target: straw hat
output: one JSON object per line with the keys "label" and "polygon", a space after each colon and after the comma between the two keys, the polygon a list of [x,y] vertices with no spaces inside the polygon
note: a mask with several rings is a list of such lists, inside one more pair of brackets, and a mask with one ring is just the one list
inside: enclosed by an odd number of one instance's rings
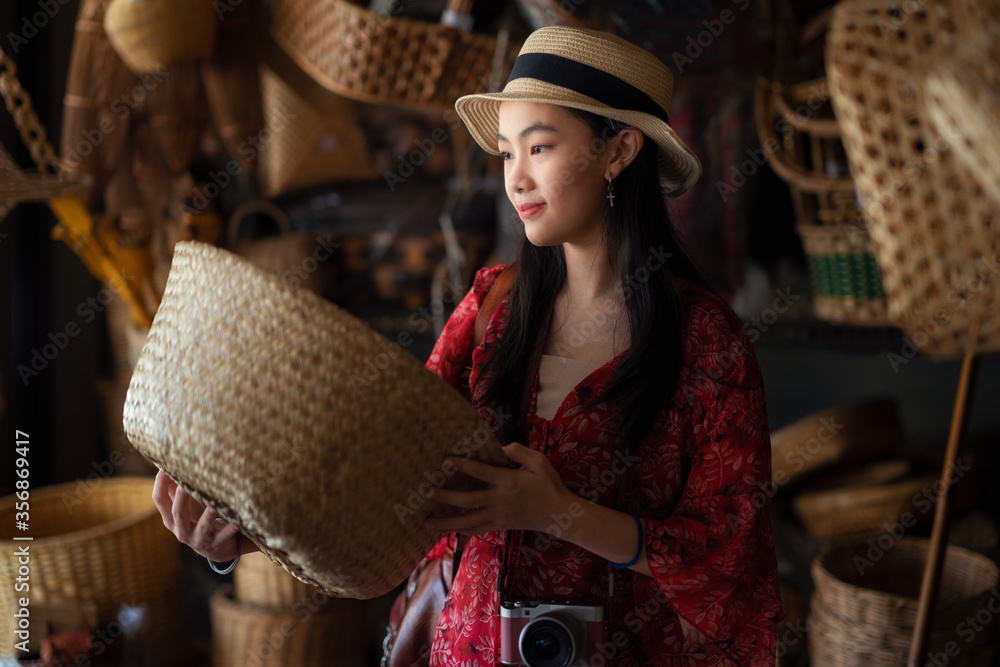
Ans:
{"label": "straw hat", "polygon": [[368,598],[386,593],[404,580],[443,533],[423,527],[429,513],[448,510],[426,498],[431,487],[455,488],[461,477],[442,462],[448,454],[499,464],[509,463],[488,426],[463,397],[406,351],[404,346],[373,331],[366,324],[309,291],[285,285],[281,279],[224,250],[196,242],[177,243],[163,298],[132,376],[123,417],[125,431],[133,445],[203,503],[213,507],[292,574],[334,596]]}
{"label": "straw hat", "polygon": [[479,145],[490,154],[499,155],[496,139],[500,102],[507,100],[549,103],[587,111],[637,127],[659,147],[659,175],[661,184],[669,196],[675,197],[690,189],[701,175],[701,165],[697,157],[669,125],[668,117],[673,85],[673,74],[662,61],[647,51],[619,37],[599,31],[562,26],[540,28],[529,36],[518,55],[503,91],[499,93],[465,95],[456,101],[456,109]]}

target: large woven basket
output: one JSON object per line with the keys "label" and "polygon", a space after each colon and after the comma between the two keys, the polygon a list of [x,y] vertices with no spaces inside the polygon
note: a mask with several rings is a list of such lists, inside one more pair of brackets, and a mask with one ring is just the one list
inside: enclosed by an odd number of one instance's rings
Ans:
{"label": "large woven basket", "polygon": [[440,506],[425,500],[428,488],[459,481],[442,460],[450,454],[501,464],[507,462],[489,427],[456,391],[395,343],[374,332],[364,323],[308,291],[284,286],[281,280],[227,251],[193,241],[177,244],[164,296],[133,374],[124,415],[125,431],[136,448],[204,503],[214,507],[295,576],[335,596],[370,598],[386,593],[402,582],[442,534],[423,527],[424,519]]}
{"label": "large woven basket", "polygon": [[[888,535],[872,542],[836,548],[818,556],[813,562],[812,573],[816,588],[812,599],[809,626],[810,663],[818,667],[895,667],[905,664],[917,611],[920,584],[929,541],[918,538],[891,539]],[[983,632],[963,632],[970,617],[985,609],[994,596],[998,578],[998,567],[984,555],[949,545],[942,575],[938,602],[935,608],[929,653],[941,654],[949,641],[954,641],[961,651],[950,665],[989,666],[995,647],[995,625],[989,624]]]}
{"label": "large woven basket", "polygon": [[[958,0],[947,0],[929,5],[882,0],[846,0],[835,7],[827,47],[828,74],[835,110],[842,129],[848,158],[868,218],[887,298],[889,314],[921,353],[935,357],[961,355],[969,343],[980,353],[1000,349],[1000,277],[996,259],[1000,251],[1000,206],[985,191],[957,153],[977,150],[962,137],[941,135],[930,117],[925,73],[952,58],[957,44],[978,37],[976,27],[959,30],[952,14]],[[970,337],[978,322],[977,338]]]}
{"label": "large woven basket", "polygon": [[[458,96],[485,89],[483,81],[489,81],[497,58],[502,61],[502,74],[509,72],[520,46],[506,43],[493,35],[468,32],[455,27],[406,18],[376,14],[346,0],[274,0],[270,28],[272,37],[305,71],[326,88],[355,100],[437,111],[450,110]],[[469,4],[452,0],[449,5]]]}
{"label": "large woven basket", "polygon": [[365,641],[367,616],[359,610],[357,600],[330,600],[323,604],[307,603],[288,609],[273,609],[234,601],[229,586],[222,586],[209,598],[212,626],[212,667],[326,667],[330,665],[341,667],[361,667],[367,664]]}
{"label": "large woven basket", "polygon": [[[166,529],[152,499],[153,480],[146,478],[95,478],[30,491],[30,541],[12,541],[15,523],[15,496],[0,499],[0,521],[5,528],[0,552],[0,580],[10,584],[0,587],[0,656],[16,655],[13,612],[17,609],[17,597],[29,597],[32,603],[92,602],[97,606],[101,628],[115,620],[121,604],[148,604],[150,616],[148,648],[157,665],[176,664],[179,647],[184,647],[180,592],[180,547],[173,535]],[[26,545],[30,551],[30,594],[16,592],[13,583],[18,575],[18,548]],[[31,629],[44,634],[44,627]]]}

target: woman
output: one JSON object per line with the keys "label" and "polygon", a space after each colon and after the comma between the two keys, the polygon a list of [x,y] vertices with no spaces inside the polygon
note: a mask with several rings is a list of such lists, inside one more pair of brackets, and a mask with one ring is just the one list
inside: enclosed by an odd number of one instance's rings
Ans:
{"label": "woman", "polygon": [[[469,380],[474,403],[484,416],[500,416],[499,436],[516,468],[497,468],[470,461],[452,461],[460,470],[487,483],[484,491],[436,491],[436,500],[466,509],[457,517],[428,520],[431,527],[465,535],[463,555],[434,637],[431,665],[496,665],[502,652],[501,603],[511,600],[555,602],[603,608],[604,637],[588,664],[765,666],[775,663],[775,632],[782,615],[769,515],[770,452],[764,391],[757,361],[738,319],[695,270],[678,242],[662,195],[679,196],[698,179],[701,164],[668,125],[672,74],[655,56],[623,40],[600,32],[560,27],[537,30],[525,41],[503,93],[463,96],[455,106],[479,145],[503,159],[506,192],[524,224],[526,238],[510,290],[495,308],[481,342],[473,340],[476,316],[504,266],[479,270],[473,288],[452,314],[426,365],[460,390],[470,348],[473,362]],[[235,557],[234,528],[216,526],[215,515],[159,477],[155,492],[167,526],[205,557],[223,560]],[[444,539],[430,556],[444,553]]]}

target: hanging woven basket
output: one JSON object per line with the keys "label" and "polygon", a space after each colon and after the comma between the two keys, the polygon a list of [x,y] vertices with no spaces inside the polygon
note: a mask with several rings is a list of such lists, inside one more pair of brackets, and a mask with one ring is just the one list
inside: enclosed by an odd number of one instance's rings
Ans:
{"label": "hanging woven basket", "polygon": [[458,392],[392,341],[381,336],[359,320],[307,290],[286,287],[279,278],[226,251],[198,242],[177,243],[166,290],[132,377],[124,415],[125,431],[135,447],[202,502],[213,507],[294,575],[334,596],[368,598],[385,594],[402,582],[443,533],[424,528],[424,519],[444,508],[426,499],[431,486],[471,487],[443,462],[447,455],[473,457],[499,466],[508,462],[490,429]]}
{"label": "hanging woven basket", "polygon": [[138,74],[162,70],[179,63],[203,59],[211,55],[216,43],[219,19],[211,0],[112,0],[107,8],[103,23],[109,40],[129,69]]}
{"label": "hanging woven basket", "polygon": [[930,5],[882,0],[847,0],[837,4],[833,14],[827,48],[828,77],[834,106],[843,133],[845,148],[867,218],[887,300],[889,318],[904,330],[913,347],[929,357],[959,357],[969,345],[978,353],[1000,350],[1000,264],[1000,204],[990,197],[960,155],[977,149],[966,136],[942,134],[932,119],[926,73],[955,58],[959,44],[979,40],[986,27],[955,22],[959,0],[948,0]]}
{"label": "hanging woven basket", "polygon": [[274,0],[270,28],[271,36],[309,75],[326,88],[355,100],[435,111],[451,110],[457,97],[478,90],[485,92],[484,81],[489,82],[494,71],[499,69],[505,78],[520,47],[494,35],[474,33],[448,24],[448,17],[466,17],[471,1],[451,0],[440,24],[372,12],[347,0]]}

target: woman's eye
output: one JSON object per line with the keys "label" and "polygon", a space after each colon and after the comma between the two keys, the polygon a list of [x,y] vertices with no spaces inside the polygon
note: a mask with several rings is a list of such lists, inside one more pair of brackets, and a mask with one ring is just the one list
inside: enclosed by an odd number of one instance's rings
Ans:
{"label": "woman's eye", "polygon": [[500,152],[500,156],[501,160],[507,160],[511,157],[510,153],[506,152]]}
{"label": "woman's eye", "polygon": [[549,148],[549,146],[543,145],[534,145],[531,149],[532,153],[537,153],[548,148]]}

